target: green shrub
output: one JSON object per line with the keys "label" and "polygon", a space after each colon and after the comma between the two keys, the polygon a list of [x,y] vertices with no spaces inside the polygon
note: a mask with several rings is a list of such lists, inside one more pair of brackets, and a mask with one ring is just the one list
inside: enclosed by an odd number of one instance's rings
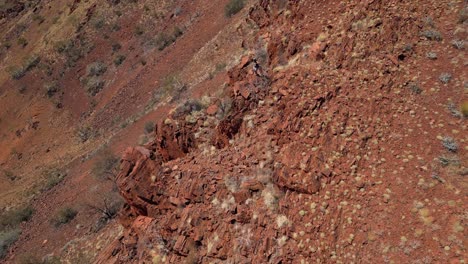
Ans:
{"label": "green shrub", "polygon": [[99,62],[95,62],[88,65],[86,70],[88,76],[100,76],[104,74],[107,70],[107,66],[105,63],[98,61]]}
{"label": "green shrub", "polygon": [[54,218],[53,217],[52,222],[56,228],[60,226],[68,223],[73,220],[76,216],[78,212],[74,209],[70,207],[66,207],[62,208],[56,212]]}
{"label": "green shrub", "polygon": [[43,174],[45,177],[45,184],[42,190],[42,191],[46,191],[51,189],[60,183],[66,177],[66,173],[60,171],[56,169],[51,169],[53,170],[47,170],[43,172]]}
{"label": "green shrub", "polygon": [[94,48],[94,45],[83,38],[79,38],[75,40],[58,41],[55,45],[55,50],[59,53],[64,55],[66,59],[66,67],[74,67],[78,61],[82,58]]}
{"label": "green shrub", "polygon": [[20,79],[24,76],[26,72],[24,71],[22,67],[18,68],[13,68],[11,71],[11,78],[15,80],[19,80]]}
{"label": "green shrub", "polygon": [[54,82],[50,83],[48,83],[44,85],[44,87],[46,94],[49,98],[53,97],[59,90],[59,86]]}
{"label": "green shrub", "polygon": [[40,57],[37,55],[32,55],[26,59],[21,67],[13,68],[11,71],[11,77],[16,80],[18,80],[25,76],[26,73],[31,70],[38,65],[40,61]]}
{"label": "green shrub", "polygon": [[226,17],[230,17],[236,14],[243,9],[244,5],[245,5],[244,0],[230,0],[228,4],[225,7],[225,13]]}
{"label": "green shrub", "polygon": [[77,135],[81,141],[83,143],[89,140],[94,134],[93,130],[89,127],[87,126],[83,126],[79,128],[77,132]]}
{"label": "green shrub", "polygon": [[422,36],[429,40],[434,41],[440,41],[442,40],[442,36],[441,33],[433,29],[429,29],[431,30],[426,30],[421,32],[421,36]]}
{"label": "green shrub", "polygon": [[25,38],[21,37],[19,39],[18,37],[17,44],[23,48],[27,46],[28,44],[28,42]]}
{"label": "green shrub", "polygon": [[105,23],[105,21],[103,17],[95,17],[92,22],[93,27],[96,29],[100,29],[104,27]]}
{"label": "green shrub", "polygon": [[174,31],[170,34],[164,33],[166,32],[159,33],[154,41],[158,49],[158,50],[162,51],[163,50],[167,47],[173,43],[182,35],[183,35],[183,31],[181,28],[177,27],[176,27],[172,30]]}
{"label": "green shrub", "polygon": [[95,77],[91,77],[93,78],[88,78],[86,81],[86,90],[89,95],[94,96],[100,92],[104,87],[105,83],[105,81],[101,80],[102,79]]}
{"label": "green shrub", "polygon": [[148,121],[150,122],[145,123],[144,129],[145,133],[149,134],[153,132],[155,128],[155,126],[154,122]]}
{"label": "green shrub", "polygon": [[34,14],[32,17],[33,20],[38,22],[38,24],[42,24],[45,20],[45,18],[38,14]]}
{"label": "green shrub", "polygon": [[4,170],[3,173],[6,178],[11,181],[15,181],[18,177],[16,174],[11,171],[7,170]]}
{"label": "green shrub", "polygon": [[0,216],[0,230],[4,230],[10,228],[15,228],[22,222],[29,221],[31,218],[34,212],[32,207],[28,206],[20,208],[14,210],[8,211],[4,213]]}
{"label": "green shrub", "polygon": [[122,55],[117,55],[115,59],[114,60],[114,64],[117,66],[121,65],[124,61],[126,58],[126,56]]}
{"label": "green shrub", "polygon": [[21,229],[11,229],[13,230],[4,231],[0,232],[0,259],[2,259],[7,253],[10,246],[17,241],[21,233]]}

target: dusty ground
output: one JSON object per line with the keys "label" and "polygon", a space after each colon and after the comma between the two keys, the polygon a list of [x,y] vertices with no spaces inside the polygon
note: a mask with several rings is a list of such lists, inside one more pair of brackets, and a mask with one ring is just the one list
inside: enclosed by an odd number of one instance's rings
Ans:
{"label": "dusty ground", "polygon": [[[116,6],[123,11],[121,30],[104,37],[94,35],[96,48],[59,80],[64,89],[59,110],[46,98],[28,90],[23,94],[5,88],[41,77],[34,69],[18,82],[3,75],[2,100],[8,108],[2,112],[2,170],[18,170],[19,179],[5,181],[1,194],[5,210],[15,204],[16,197],[38,180],[29,172],[60,163],[69,174],[58,186],[41,194],[19,197],[22,202],[32,199],[36,212],[30,221],[22,224],[23,233],[5,260],[14,263],[28,252],[41,257],[52,254],[72,263],[78,259],[106,263],[466,263],[467,150],[466,121],[461,106],[468,100],[466,90],[466,3],[462,1],[254,1],[235,17],[227,20],[223,12],[225,3],[200,0],[147,8],[144,3]],[[97,232],[93,228],[99,215],[85,206],[90,201],[99,201],[99,195],[114,188],[112,183],[94,180],[91,171],[103,143],[123,157],[116,181],[119,192],[127,204],[119,216]],[[112,55],[111,39],[121,40],[123,50],[130,50],[120,67],[110,66],[101,78],[107,81],[105,88],[94,97],[89,97],[79,85],[89,63]],[[171,29],[174,24],[185,26],[184,34],[162,51],[148,49],[143,40],[148,34],[135,38],[133,24],[136,19],[149,27]],[[70,223],[57,229],[50,225],[49,218],[54,209],[68,204],[75,204],[79,213]],[[71,141],[76,135],[75,129],[84,126],[100,133],[84,143]],[[158,124],[155,132],[146,136],[150,141],[142,147],[126,148],[142,141],[143,127],[149,120]],[[144,18],[146,10],[171,10],[150,26]],[[16,46],[2,54],[3,66],[15,60]],[[76,4],[77,11],[85,17],[93,10],[93,3]],[[96,34],[89,26],[81,26],[87,37]],[[262,68],[256,75],[253,71],[255,56]],[[176,109],[177,104],[193,97],[198,99]],[[178,77],[168,87],[166,75]],[[179,4],[183,13],[174,15]],[[35,128],[34,120],[39,120],[39,129]],[[188,90],[179,89],[184,82]],[[42,126],[46,117],[50,125]]]}

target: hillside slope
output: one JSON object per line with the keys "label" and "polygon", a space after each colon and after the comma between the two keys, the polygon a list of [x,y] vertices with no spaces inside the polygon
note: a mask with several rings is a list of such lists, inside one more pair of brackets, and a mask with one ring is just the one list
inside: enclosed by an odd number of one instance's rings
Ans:
{"label": "hillside slope", "polygon": [[[388,0],[347,1],[329,0],[303,1],[271,0],[245,1],[245,7],[232,17],[224,10],[230,0],[122,1],[6,1],[0,4],[0,129],[0,257],[7,263],[465,263],[467,242],[467,94],[466,47],[467,2],[462,0],[416,1]],[[122,157],[118,171],[113,172],[117,155]]]}
{"label": "hillside slope", "polygon": [[[253,21],[260,29],[256,36],[257,46],[230,71],[227,92],[230,96],[204,110],[191,103],[179,108],[157,126],[155,139],[143,147],[130,148],[125,151],[117,181],[121,194],[129,205],[121,219],[125,229],[125,233],[100,255],[98,263],[420,263],[464,263],[466,259],[467,149],[466,119],[461,113],[461,107],[467,99],[464,41],[466,37],[466,3],[462,1],[270,1],[262,0],[249,10],[247,21]],[[255,73],[255,57],[262,68]]]}

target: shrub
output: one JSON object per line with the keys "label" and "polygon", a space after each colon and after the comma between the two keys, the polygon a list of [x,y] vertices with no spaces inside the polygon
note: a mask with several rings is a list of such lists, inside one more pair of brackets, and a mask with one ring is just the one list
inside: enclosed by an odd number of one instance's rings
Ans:
{"label": "shrub", "polygon": [[434,52],[430,52],[426,53],[426,56],[428,59],[435,60],[438,58],[437,54]]}
{"label": "shrub", "polygon": [[228,4],[225,7],[225,13],[226,17],[230,17],[236,14],[243,9],[244,5],[245,5],[244,0],[230,0]]}
{"label": "shrub", "polygon": [[86,70],[88,76],[99,76],[103,74],[107,71],[107,66],[105,63],[101,62],[95,62],[88,65]]}
{"label": "shrub", "polygon": [[21,37],[19,39],[18,37],[17,44],[23,48],[27,46],[28,44],[28,42],[25,38]]}
{"label": "shrub", "polygon": [[409,82],[407,86],[412,93],[416,94],[420,94],[422,93],[422,89],[419,87],[418,83],[414,82]]}
{"label": "shrub", "polygon": [[38,14],[34,14],[32,17],[33,20],[38,22],[38,24],[42,24],[45,20],[45,18]]}
{"label": "shrub", "polygon": [[162,51],[163,50],[171,44],[175,42],[182,34],[183,36],[183,31],[181,28],[177,27],[176,27],[172,30],[174,31],[170,34],[168,34],[164,32],[158,34],[155,40],[155,43],[158,49],[158,50]]}
{"label": "shrub", "polygon": [[51,189],[60,183],[66,177],[66,173],[60,171],[55,169],[51,170],[47,170],[43,173],[45,176],[45,184],[43,189],[42,190],[42,191],[46,191]]}
{"label": "shrub", "polygon": [[55,50],[59,53],[64,55],[66,59],[66,67],[72,67],[76,65],[76,63],[94,48],[94,45],[83,38],[79,38],[76,40],[72,40],[60,41],[55,44]]}
{"label": "shrub", "polygon": [[29,57],[24,61],[23,66],[17,68],[13,68],[13,70],[11,70],[11,77],[16,80],[18,80],[25,76],[26,73],[31,70],[38,65],[40,61],[40,57],[36,55],[33,55]]}
{"label": "shrub", "polygon": [[101,153],[99,157],[95,163],[92,169],[92,174],[98,179],[105,179],[114,181],[117,167],[119,164],[119,158],[114,155],[109,149],[104,149]]}
{"label": "shrub", "polygon": [[81,141],[83,143],[87,141],[93,136],[93,132],[90,127],[85,126],[78,128],[77,134]]}
{"label": "shrub", "polygon": [[100,92],[104,87],[105,83],[105,81],[101,80],[102,79],[95,77],[91,77],[93,78],[87,78],[85,87],[88,94],[92,96],[94,96]]}
{"label": "shrub", "polygon": [[64,207],[57,211],[53,219],[52,218],[52,222],[56,228],[60,226],[68,223],[75,218],[78,212],[74,209],[70,207]]}
{"label": "shrub", "polygon": [[46,94],[49,98],[53,97],[59,90],[57,83],[53,82],[54,83],[49,83],[44,85],[44,87]]}
{"label": "shrub", "polygon": [[141,26],[137,26],[135,29],[134,33],[136,34],[134,35],[140,36],[144,34],[144,30]]}
{"label": "shrub", "polygon": [[0,259],[4,257],[7,253],[8,249],[11,245],[17,241],[21,233],[21,229],[11,229],[13,230],[4,231],[0,232]]}
{"label": "shrub", "polygon": [[96,29],[100,29],[104,27],[105,23],[105,21],[103,17],[96,17],[92,22],[94,28]]}
{"label": "shrub", "polygon": [[122,55],[118,55],[114,60],[114,64],[117,66],[122,64],[126,58],[126,56]]}
{"label": "shrub", "polygon": [[12,181],[16,180],[18,178],[17,175],[16,175],[12,172],[8,170],[4,170],[3,172],[5,177],[9,180]]}
{"label": "shrub", "polygon": [[148,121],[150,122],[145,123],[144,129],[145,133],[149,134],[153,132],[155,128],[155,126],[154,122]]}
{"label": "shrub", "polygon": [[439,80],[444,84],[446,84],[452,79],[452,75],[448,73],[443,73],[439,76]]}
{"label": "shrub", "polygon": [[452,102],[450,102],[447,106],[447,108],[453,116],[459,118],[463,117],[463,115],[459,110],[456,105]]}
{"label": "shrub", "polygon": [[101,199],[96,199],[97,202],[96,202],[92,204],[88,204],[88,207],[96,211],[97,212],[102,214],[102,215],[101,219],[105,221],[106,222],[109,220],[114,218],[124,203],[123,199],[118,194],[114,192],[111,192],[101,196]]}
{"label": "shrub", "polygon": [[15,80],[19,80],[20,79],[24,76],[26,72],[22,69],[24,68],[13,68],[13,70],[11,70],[11,78]]}
{"label": "shrub", "polygon": [[426,30],[421,32],[421,36],[422,36],[429,40],[434,41],[440,41],[442,40],[442,36],[441,36],[440,32],[437,31],[433,29],[429,29],[431,30]]}
{"label": "shrub", "polygon": [[112,49],[114,53],[115,52],[121,49],[122,48],[121,44],[117,43],[113,43],[112,45]]}
{"label": "shrub", "polygon": [[457,152],[458,148],[458,145],[453,138],[449,137],[445,137],[442,139],[442,143],[445,148],[451,152]]}
{"label": "shrub", "polygon": [[452,46],[457,49],[461,50],[464,49],[464,41],[462,40],[453,40],[452,42]]}
{"label": "shrub", "polygon": [[18,226],[21,222],[29,221],[31,218],[34,211],[33,211],[32,207],[28,206],[27,206],[25,207],[24,207],[13,210],[3,213],[0,217],[0,230],[4,230],[8,228],[14,228]]}

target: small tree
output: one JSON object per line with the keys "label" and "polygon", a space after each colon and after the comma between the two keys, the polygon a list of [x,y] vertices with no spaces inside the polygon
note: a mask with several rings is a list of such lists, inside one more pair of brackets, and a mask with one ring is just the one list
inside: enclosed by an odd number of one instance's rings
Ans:
{"label": "small tree", "polygon": [[92,171],[93,175],[98,179],[104,179],[109,180],[114,182],[115,180],[116,173],[117,167],[119,163],[119,158],[114,155],[113,154],[110,150],[106,148],[106,149],[102,151],[99,157],[95,163],[93,168]]}

